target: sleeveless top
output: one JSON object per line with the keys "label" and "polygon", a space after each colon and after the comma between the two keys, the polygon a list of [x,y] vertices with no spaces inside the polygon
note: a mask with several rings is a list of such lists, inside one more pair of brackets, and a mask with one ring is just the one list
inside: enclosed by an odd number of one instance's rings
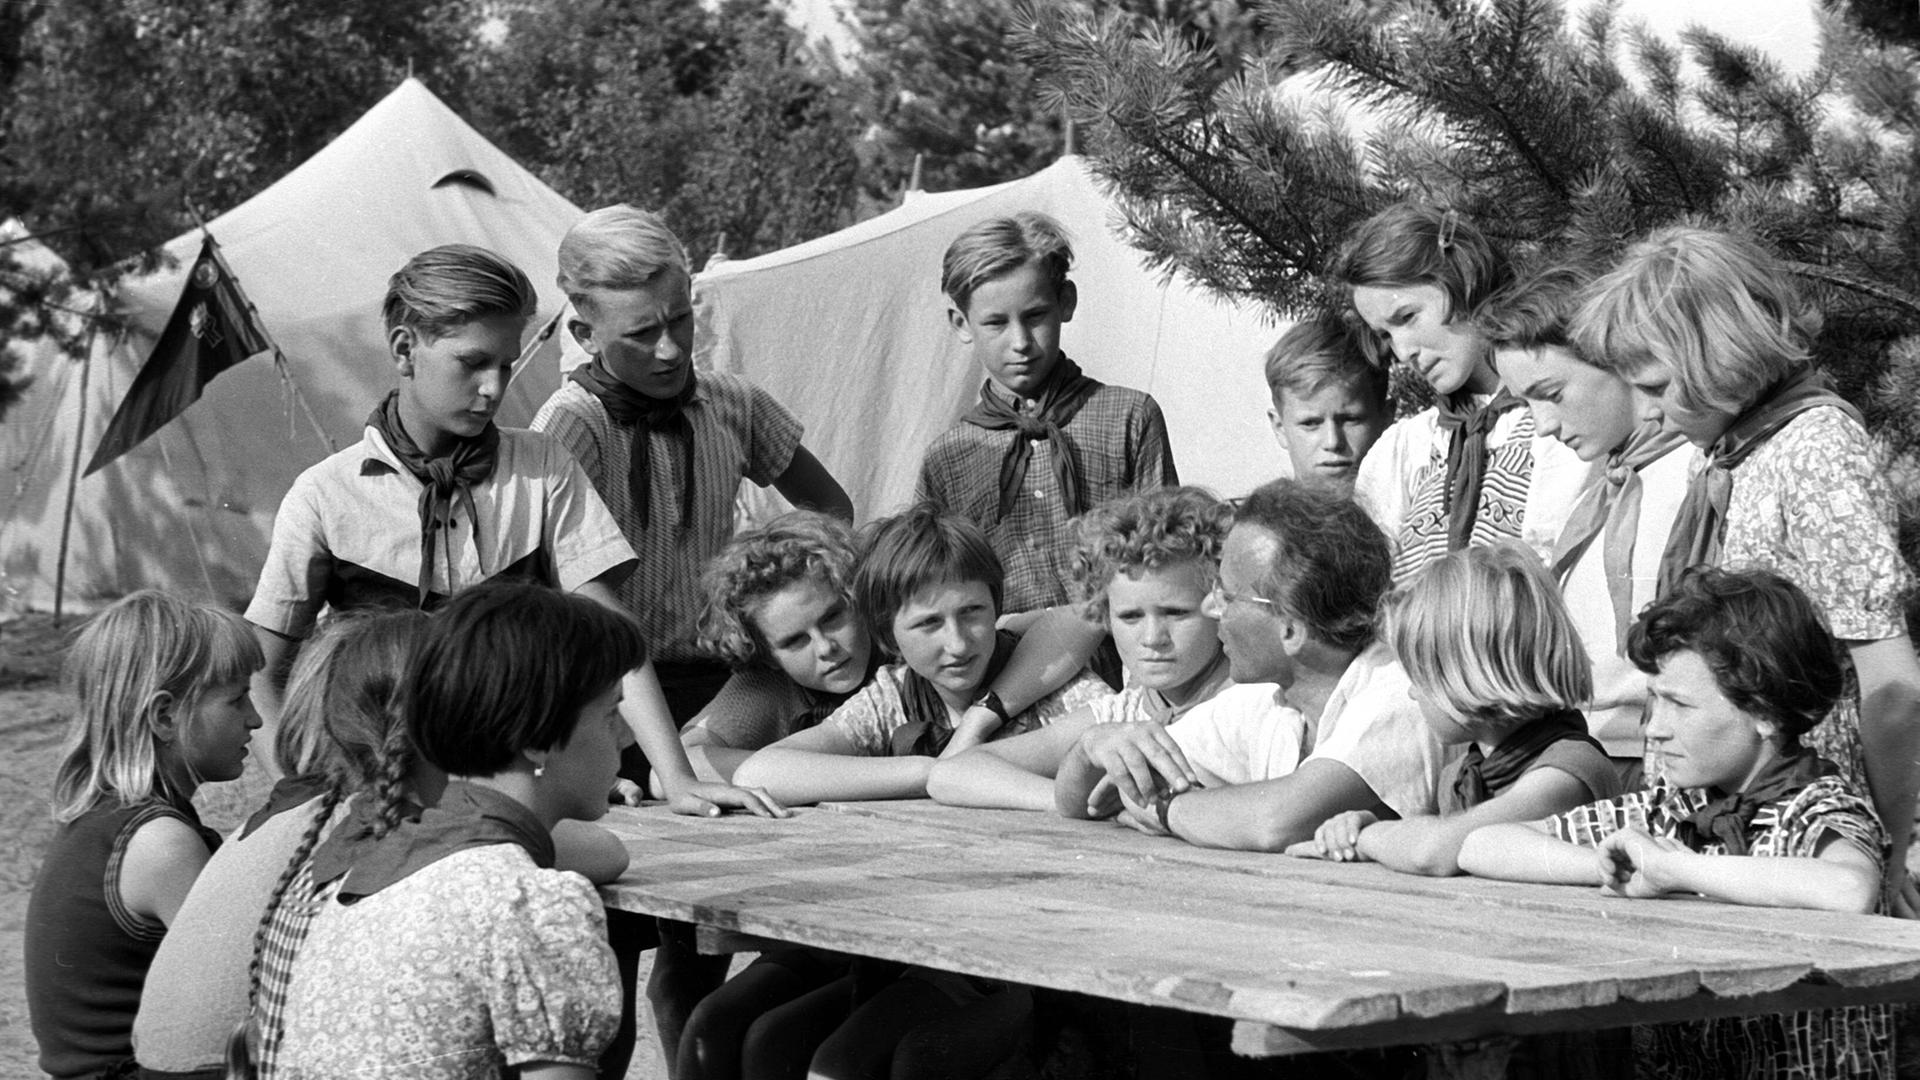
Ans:
{"label": "sleeveless top", "polygon": [[59,827],[52,838],[30,898],[25,927],[24,959],[26,990],[33,1033],[40,1047],[40,1069],[57,1078],[92,1076],[132,1056],[131,1032],[147,970],[166,930],[165,924],[127,911],[120,898],[119,876],[128,841],[142,826],[158,818],[174,817],[196,829],[211,851],[219,846],[220,836],[202,826],[190,802],[155,798],[132,806],[102,805]]}

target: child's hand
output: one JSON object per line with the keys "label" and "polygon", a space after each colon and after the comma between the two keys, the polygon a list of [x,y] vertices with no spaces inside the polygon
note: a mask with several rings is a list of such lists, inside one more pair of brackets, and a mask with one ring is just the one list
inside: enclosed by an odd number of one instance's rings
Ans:
{"label": "child's hand", "polygon": [[1081,737],[1080,747],[1089,761],[1105,773],[1125,801],[1142,806],[1149,805],[1156,792],[1181,793],[1199,785],[1199,778],[1179,747],[1163,725],[1150,722],[1095,724]]}
{"label": "child's hand", "polygon": [[949,758],[988,741],[1004,722],[993,710],[982,705],[969,707],[955,728],[945,748],[940,755],[941,759]]}
{"label": "child's hand", "polygon": [[1361,831],[1378,821],[1378,816],[1369,811],[1349,811],[1334,816],[1320,826],[1312,843],[1320,857],[1333,861],[1364,861],[1364,856],[1358,851],[1357,844]]}
{"label": "child's hand", "polygon": [[625,778],[618,778],[608,796],[609,803],[614,805],[639,806],[645,798],[645,791],[636,783]]}
{"label": "child's hand", "polygon": [[1673,857],[1693,854],[1675,839],[1653,836],[1639,827],[1619,830],[1605,839],[1597,850],[1602,888],[1616,895],[1632,898],[1653,898],[1672,891],[1662,870]]}
{"label": "child's hand", "polygon": [[762,789],[741,787],[712,782],[696,781],[673,793],[668,802],[669,808],[675,813],[689,816],[720,817],[726,809],[744,809],[758,816],[780,818],[789,817],[789,812]]}
{"label": "child's hand", "polygon": [[1145,805],[1133,801],[1120,794],[1121,808],[1115,818],[1117,822],[1144,833],[1155,836],[1166,836],[1171,835],[1168,830],[1161,825],[1158,807],[1150,801]]}

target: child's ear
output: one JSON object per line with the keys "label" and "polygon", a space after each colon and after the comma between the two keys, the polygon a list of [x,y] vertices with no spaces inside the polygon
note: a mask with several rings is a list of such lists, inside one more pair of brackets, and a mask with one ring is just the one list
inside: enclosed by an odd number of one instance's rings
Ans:
{"label": "child's ear", "polygon": [[526,748],[521,751],[521,755],[532,767],[533,774],[537,776],[543,774],[549,751],[545,749]]}
{"label": "child's ear", "polygon": [[1060,322],[1071,322],[1077,307],[1077,288],[1072,280],[1065,280],[1060,286],[1058,296],[1058,307],[1060,314]]}
{"label": "child's ear", "polygon": [[949,304],[947,314],[950,326],[962,342],[966,344],[972,344],[974,339],[974,333],[967,315],[956,306]]}
{"label": "child's ear", "polygon": [[390,354],[402,376],[410,378],[414,373],[414,364],[412,352],[417,339],[413,329],[406,326],[397,326],[389,330],[387,338]]}
{"label": "child's ear", "polygon": [[567,329],[574,339],[589,356],[598,357],[600,349],[594,339],[592,327],[579,318],[575,317],[567,320]]}
{"label": "child's ear", "polygon": [[159,691],[150,698],[145,709],[146,723],[159,743],[170,743],[177,739],[179,732],[179,718],[176,699],[169,691]]}
{"label": "child's ear", "polygon": [[1782,742],[1778,727],[1773,721],[1761,719],[1756,721],[1755,726],[1756,733],[1762,741],[1772,742],[1778,745]]}

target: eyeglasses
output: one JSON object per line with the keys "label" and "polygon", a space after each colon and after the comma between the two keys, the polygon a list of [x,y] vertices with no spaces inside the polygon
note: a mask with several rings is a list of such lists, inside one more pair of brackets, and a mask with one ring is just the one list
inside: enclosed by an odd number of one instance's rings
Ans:
{"label": "eyeglasses", "polygon": [[1259,604],[1272,608],[1276,606],[1274,601],[1251,594],[1231,592],[1217,578],[1212,587],[1212,593],[1219,598],[1222,605],[1229,605],[1241,601]]}

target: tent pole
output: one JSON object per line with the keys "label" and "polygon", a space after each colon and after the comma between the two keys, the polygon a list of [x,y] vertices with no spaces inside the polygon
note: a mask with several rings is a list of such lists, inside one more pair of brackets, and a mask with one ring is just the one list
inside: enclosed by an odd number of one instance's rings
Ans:
{"label": "tent pole", "polygon": [[96,310],[90,323],[81,369],[78,412],[74,434],[73,457],[68,480],[57,559],[54,606],[54,623],[58,628],[64,615],[64,588],[71,529],[85,443],[84,436],[92,356],[97,339],[99,320],[104,314],[105,296],[104,292],[96,298]]}

